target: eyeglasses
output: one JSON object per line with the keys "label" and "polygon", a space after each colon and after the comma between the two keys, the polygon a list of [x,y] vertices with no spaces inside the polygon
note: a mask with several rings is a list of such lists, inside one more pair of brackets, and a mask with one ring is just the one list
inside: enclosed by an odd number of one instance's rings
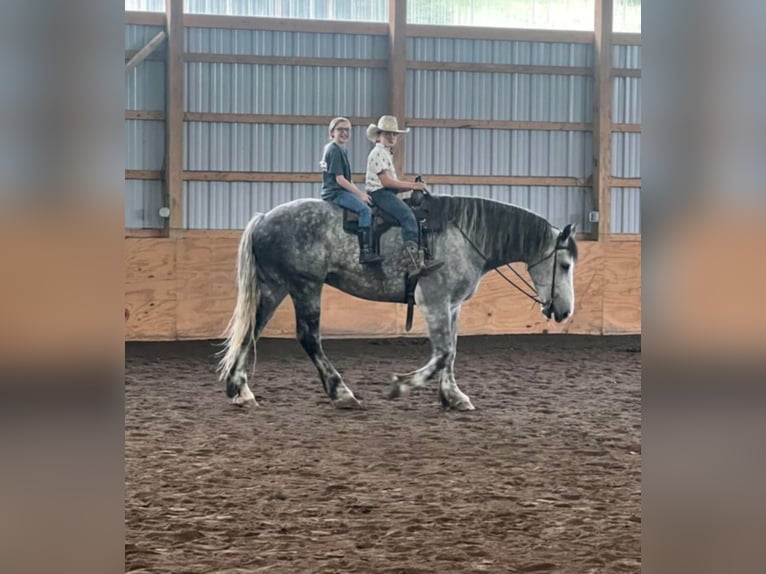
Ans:
{"label": "eyeglasses", "polygon": [[385,137],[397,137],[399,134],[395,132],[382,131],[381,134]]}
{"label": "eyeglasses", "polygon": [[335,128],[334,131],[337,131],[341,133],[350,133],[350,128]]}

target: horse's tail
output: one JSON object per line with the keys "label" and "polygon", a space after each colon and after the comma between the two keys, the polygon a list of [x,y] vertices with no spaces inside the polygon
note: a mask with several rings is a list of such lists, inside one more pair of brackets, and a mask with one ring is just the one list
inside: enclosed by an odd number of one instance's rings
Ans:
{"label": "horse's tail", "polygon": [[242,353],[247,354],[250,348],[243,348],[244,345],[255,345],[255,325],[256,313],[259,296],[255,254],[253,250],[253,234],[256,226],[265,215],[258,212],[250,221],[244,231],[239,244],[237,266],[237,298],[235,308],[228,324],[223,334],[225,338],[223,356],[219,363],[218,370],[220,380],[227,380],[235,368]]}

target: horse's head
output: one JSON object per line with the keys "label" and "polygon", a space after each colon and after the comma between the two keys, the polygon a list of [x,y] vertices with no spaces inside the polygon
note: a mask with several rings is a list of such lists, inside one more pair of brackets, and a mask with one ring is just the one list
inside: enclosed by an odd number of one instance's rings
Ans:
{"label": "horse's head", "polygon": [[528,266],[528,270],[533,281],[539,298],[542,303],[541,311],[548,318],[554,317],[556,322],[561,322],[572,316],[574,311],[575,297],[573,279],[573,274],[578,255],[577,246],[575,239],[575,224],[568,224],[558,235],[553,245],[549,247],[542,259]]}

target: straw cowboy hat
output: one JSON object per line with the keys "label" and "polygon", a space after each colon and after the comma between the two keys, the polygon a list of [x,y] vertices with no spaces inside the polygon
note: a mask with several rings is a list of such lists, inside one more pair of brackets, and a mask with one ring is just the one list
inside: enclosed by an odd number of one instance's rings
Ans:
{"label": "straw cowboy hat", "polygon": [[375,142],[379,133],[384,131],[388,132],[403,133],[408,133],[410,129],[399,130],[398,125],[397,118],[389,115],[385,115],[380,117],[377,125],[373,124],[369,125],[366,131],[367,136],[370,141]]}

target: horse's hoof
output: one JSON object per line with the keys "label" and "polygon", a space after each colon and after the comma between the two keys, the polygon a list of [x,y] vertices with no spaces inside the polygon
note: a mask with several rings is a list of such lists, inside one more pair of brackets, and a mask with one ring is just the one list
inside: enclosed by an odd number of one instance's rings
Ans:
{"label": "horse's hoof", "polygon": [[470,411],[475,410],[475,408],[470,401],[471,400],[466,399],[455,404],[452,408],[459,411]]}
{"label": "horse's hoof", "polygon": [[333,405],[337,408],[342,409],[359,409],[363,408],[361,402],[353,396],[345,396],[347,397],[340,398],[333,401]]}
{"label": "horse's hoof", "polygon": [[231,381],[227,381],[226,386],[226,394],[228,398],[233,399],[238,398],[240,390],[240,386],[237,385]]}
{"label": "horse's hoof", "polygon": [[388,395],[388,399],[392,400],[400,397],[406,394],[406,387],[400,383],[400,377],[397,375],[393,375],[392,379],[393,381],[389,389]]}
{"label": "horse's hoof", "polygon": [[250,408],[254,408],[259,406],[257,402],[254,398],[244,399],[239,396],[237,396],[232,399],[232,404],[241,408],[249,409]]}

